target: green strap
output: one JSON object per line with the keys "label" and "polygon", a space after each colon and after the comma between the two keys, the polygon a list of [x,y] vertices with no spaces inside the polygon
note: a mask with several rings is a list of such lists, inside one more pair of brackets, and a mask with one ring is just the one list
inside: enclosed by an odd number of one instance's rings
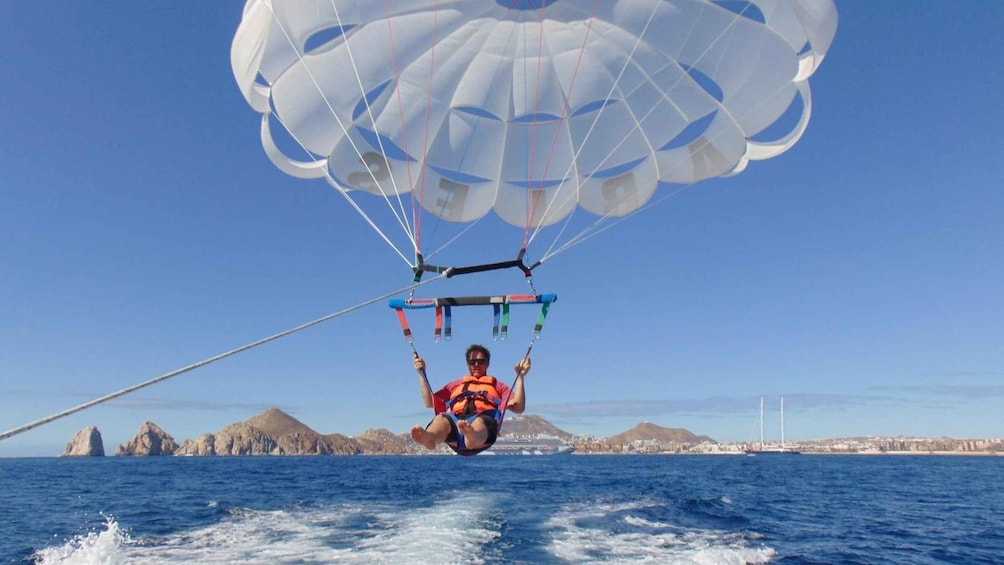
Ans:
{"label": "green strap", "polygon": [[539,334],[542,330],[547,315],[551,304],[550,302],[545,302],[542,306],[542,308],[535,326],[533,330],[535,334]]}
{"label": "green strap", "polygon": [[509,322],[510,308],[510,304],[506,301],[502,306],[502,317],[500,339],[505,340],[507,337],[507,330]]}

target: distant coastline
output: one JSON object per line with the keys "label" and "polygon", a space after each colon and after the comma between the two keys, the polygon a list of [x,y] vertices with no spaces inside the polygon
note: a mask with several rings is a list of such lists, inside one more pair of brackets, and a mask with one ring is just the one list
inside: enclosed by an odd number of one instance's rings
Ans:
{"label": "distant coastline", "polygon": [[[763,442],[719,442],[710,437],[679,428],[668,428],[645,422],[612,437],[579,436],[560,429],[541,417],[532,415],[515,415],[508,419],[499,439],[499,454],[514,451],[504,449],[506,445],[528,447],[514,452],[529,454],[621,454],[728,455],[759,456],[753,450],[767,451],[788,450],[810,455],[851,455],[994,456],[1004,454],[1004,439],[962,439],[858,436],[844,438],[788,441],[783,444]],[[272,408],[254,417],[179,443],[166,431],[153,422],[145,422],[133,439],[117,447],[115,456],[210,456],[453,455],[447,447],[429,452],[412,441],[408,433],[396,434],[386,429],[368,430],[357,438],[335,433],[322,434],[277,408]],[[62,456],[75,457],[105,456],[102,436],[96,426],[89,426],[77,433],[66,447]]]}

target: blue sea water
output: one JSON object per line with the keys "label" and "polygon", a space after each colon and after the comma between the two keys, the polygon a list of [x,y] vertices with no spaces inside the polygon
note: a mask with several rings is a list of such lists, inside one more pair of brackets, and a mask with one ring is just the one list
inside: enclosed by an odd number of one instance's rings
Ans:
{"label": "blue sea water", "polygon": [[0,563],[637,563],[1004,563],[1004,457],[868,456],[573,456],[521,457],[346,457],[0,459]]}

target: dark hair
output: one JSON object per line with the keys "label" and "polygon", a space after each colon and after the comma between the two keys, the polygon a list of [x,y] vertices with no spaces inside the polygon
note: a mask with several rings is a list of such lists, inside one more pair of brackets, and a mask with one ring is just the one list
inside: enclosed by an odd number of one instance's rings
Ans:
{"label": "dark hair", "polygon": [[482,353],[487,363],[490,363],[490,359],[491,355],[489,350],[485,347],[481,345],[477,344],[472,344],[467,350],[465,354],[465,359],[469,361],[471,358],[472,353],[478,352]]}

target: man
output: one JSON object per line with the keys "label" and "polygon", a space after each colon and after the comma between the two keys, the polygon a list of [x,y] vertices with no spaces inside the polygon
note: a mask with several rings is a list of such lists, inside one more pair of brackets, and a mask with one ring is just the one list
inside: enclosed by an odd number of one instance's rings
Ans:
{"label": "man", "polygon": [[523,414],[525,407],[524,379],[531,366],[530,358],[523,359],[515,365],[516,377],[514,390],[502,382],[487,374],[490,361],[490,351],[483,346],[474,344],[465,351],[469,374],[446,385],[433,394],[425,372],[426,365],[423,359],[416,354],[413,365],[421,375],[420,384],[425,405],[434,409],[436,415],[426,427],[416,425],[411,430],[412,439],[432,451],[440,443],[446,443],[460,455],[473,455],[491,446],[497,440],[499,419],[503,409]]}

